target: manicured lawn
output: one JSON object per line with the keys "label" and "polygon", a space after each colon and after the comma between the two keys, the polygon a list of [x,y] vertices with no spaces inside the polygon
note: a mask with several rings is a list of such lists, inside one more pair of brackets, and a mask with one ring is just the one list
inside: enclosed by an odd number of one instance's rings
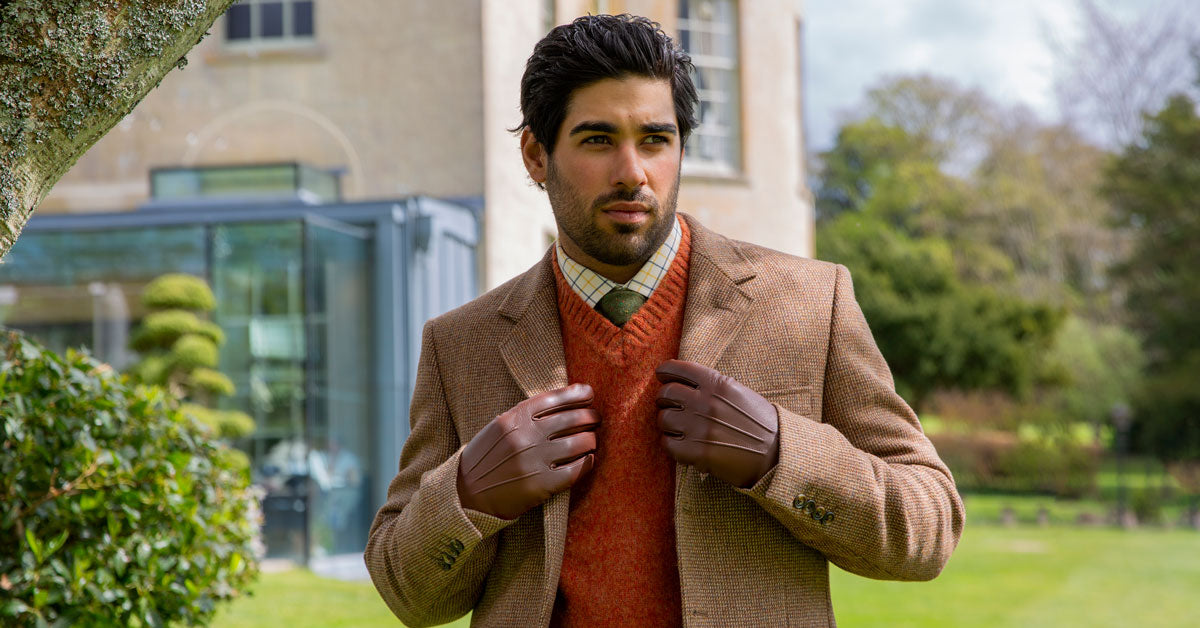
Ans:
{"label": "manicured lawn", "polygon": [[929,583],[875,582],[834,569],[831,575],[834,609],[842,628],[886,626],[891,627],[956,627],[1103,626],[1180,627],[1200,625],[1200,533],[1193,530],[1168,531],[1148,529],[1129,531],[1107,529],[968,526],[960,546],[941,577]]}
{"label": "manicured lawn", "polygon": [[[321,578],[306,570],[295,569],[287,572],[266,574],[261,576],[250,597],[243,598],[219,610],[213,628],[356,628],[395,627],[400,625],[369,582],[346,582]],[[469,617],[465,617],[450,625],[456,628],[466,628],[469,624]]]}
{"label": "manicured lawn", "polygon": [[[1133,531],[1099,528],[1017,526],[1013,528],[969,524],[959,548],[941,577],[929,583],[904,583],[873,581],[832,569],[832,596],[839,625],[845,628],[868,627],[1035,627],[1044,626],[1183,627],[1200,625],[1200,531],[1143,529]],[[369,583],[346,583],[319,578],[304,570],[263,575],[252,596],[223,609],[214,625],[219,628],[278,626],[289,628],[399,626]],[[465,628],[469,623],[465,617],[450,625]]]}

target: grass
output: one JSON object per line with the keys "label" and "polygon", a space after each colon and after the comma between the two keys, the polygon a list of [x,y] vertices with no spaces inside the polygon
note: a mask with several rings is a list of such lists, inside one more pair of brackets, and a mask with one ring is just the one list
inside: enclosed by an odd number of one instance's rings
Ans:
{"label": "grass", "polygon": [[[980,627],[1105,626],[1176,627],[1193,626],[1200,614],[1200,531],[1186,530],[1088,528],[1019,526],[1011,528],[969,524],[959,547],[943,574],[931,583],[877,582],[831,568],[832,597],[839,625],[845,628],[888,627]],[[252,595],[219,611],[215,628],[282,626],[289,628],[388,627],[399,626],[369,583],[348,583],[323,579],[303,570],[263,575]],[[449,625],[465,628],[470,620],[465,617]]]}
{"label": "grass", "polygon": [[[212,628],[253,628],[274,627],[297,628],[362,628],[385,627],[394,628],[400,625],[369,582],[346,582],[319,577],[306,570],[297,569],[278,573],[263,574],[252,590],[252,595],[238,600],[219,609]],[[467,628],[470,618],[464,618],[450,625],[456,628]]]}
{"label": "grass", "polygon": [[1175,627],[1194,626],[1200,615],[1200,568],[1200,534],[1192,530],[1140,530],[1131,532],[1111,529],[968,526],[959,547],[941,577],[929,583],[875,582],[834,569],[831,575],[832,596],[839,625],[845,628],[885,626],[892,627],[958,627],[1105,626]]}

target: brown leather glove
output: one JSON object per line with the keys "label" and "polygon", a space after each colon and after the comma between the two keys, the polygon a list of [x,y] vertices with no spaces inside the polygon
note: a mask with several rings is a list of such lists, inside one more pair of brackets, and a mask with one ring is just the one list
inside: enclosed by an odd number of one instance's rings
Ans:
{"label": "brown leather glove", "polygon": [[514,519],[558,492],[568,488],[593,467],[596,444],[594,429],[599,425],[599,414],[589,407],[593,399],[593,389],[585,384],[576,384],[527,398],[491,421],[465,446],[461,455],[457,479],[458,496],[464,507],[505,519]]}
{"label": "brown leather glove", "polygon": [[713,475],[736,487],[749,488],[777,464],[779,447],[778,414],[774,406],[764,398],[735,380],[715,370],[693,362],[678,360],[667,360],[656,369],[656,376],[663,385],[656,398],[659,426],[663,433],[662,443],[677,461]]}

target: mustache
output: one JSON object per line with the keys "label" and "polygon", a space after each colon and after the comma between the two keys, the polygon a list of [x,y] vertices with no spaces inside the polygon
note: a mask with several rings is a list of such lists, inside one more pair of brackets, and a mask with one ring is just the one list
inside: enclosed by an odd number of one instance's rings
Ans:
{"label": "mustache", "polygon": [[605,205],[616,202],[636,202],[641,203],[654,210],[658,210],[658,205],[656,199],[651,195],[646,192],[642,187],[634,189],[619,189],[596,199],[593,204],[593,209],[598,209]]}

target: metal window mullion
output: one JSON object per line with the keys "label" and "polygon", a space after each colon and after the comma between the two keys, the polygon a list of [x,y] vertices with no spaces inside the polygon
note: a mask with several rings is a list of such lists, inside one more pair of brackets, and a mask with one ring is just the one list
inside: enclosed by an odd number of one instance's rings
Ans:
{"label": "metal window mullion", "polygon": [[261,6],[258,0],[249,0],[250,10],[250,34],[249,41],[261,40],[260,28],[261,22],[260,16]]}

